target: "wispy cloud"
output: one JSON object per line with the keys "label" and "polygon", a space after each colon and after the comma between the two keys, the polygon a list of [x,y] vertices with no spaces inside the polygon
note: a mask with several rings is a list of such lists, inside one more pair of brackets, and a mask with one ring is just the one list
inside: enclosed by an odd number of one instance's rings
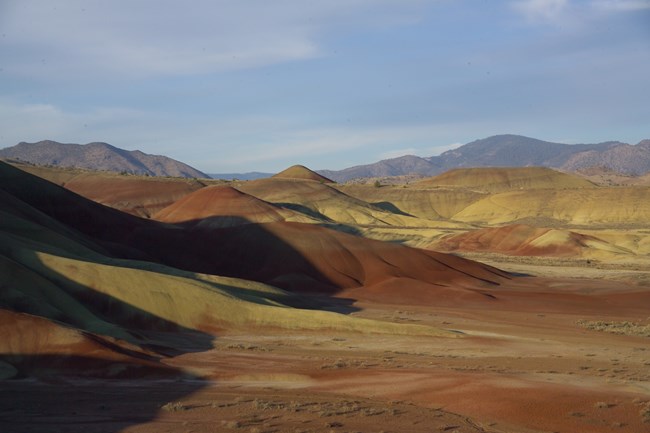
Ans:
{"label": "wispy cloud", "polygon": [[536,24],[567,24],[574,25],[593,21],[602,18],[604,14],[650,10],[650,0],[589,0],[585,1],[567,0],[515,0],[510,3],[511,7],[529,23]]}
{"label": "wispy cloud", "polygon": [[[0,98],[0,147],[10,146],[22,141],[32,142],[47,139],[78,143],[85,143],[95,141],[109,141],[113,140],[116,145],[130,149],[132,144],[145,143],[157,135],[153,132],[161,121],[165,120],[154,114],[129,108],[117,107],[97,107],[90,110],[80,111],[68,111],[58,106],[51,104],[39,103],[27,104]],[[123,137],[130,137],[130,143],[123,143]]]}
{"label": "wispy cloud", "polygon": [[646,10],[650,9],[650,0],[596,0],[592,2],[592,7],[598,10],[612,12],[624,12],[633,11]]}
{"label": "wispy cloud", "polygon": [[[367,10],[374,9],[375,15],[386,18],[391,15],[381,8],[398,2],[394,0],[335,0],[324,2],[277,1],[195,0],[190,4],[174,1],[141,1],[113,0],[109,2],[89,2],[82,0],[55,2],[44,0],[8,0],[2,7],[0,18],[3,36],[0,42],[0,50],[11,54],[11,60],[5,60],[3,66],[6,73],[52,78],[69,76],[78,77],[90,74],[106,77],[143,77],[209,73],[250,68],[322,56],[318,38],[324,26],[343,25],[352,17],[354,22],[379,23]],[[405,16],[417,17],[408,6],[418,5],[422,0],[408,0],[401,9]],[[383,25],[393,25],[399,21],[384,19]]]}
{"label": "wispy cloud", "polygon": [[559,19],[565,11],[569,3],[568,0],[520,0],[512,3],[512,7],[518,12],[524,16],[524,18],[530,22],[553,22]]}

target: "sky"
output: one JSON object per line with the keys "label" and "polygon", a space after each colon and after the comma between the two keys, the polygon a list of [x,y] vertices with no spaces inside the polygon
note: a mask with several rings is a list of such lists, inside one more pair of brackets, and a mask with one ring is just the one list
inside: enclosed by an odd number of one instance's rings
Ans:
{"label": "sky", "polygon": [[339,169],[403,155],[433,156],[477,139],[508,133],[565,143],[592,143],[617,140],[633,144],[650,137],[650,0],[196,0],[188,1],[158,0],[0,0],[0,148],[47,139],[69,143],[106,142],[121,148],[172,157],[209,173],[276,172],[296,163],[315,169]]}

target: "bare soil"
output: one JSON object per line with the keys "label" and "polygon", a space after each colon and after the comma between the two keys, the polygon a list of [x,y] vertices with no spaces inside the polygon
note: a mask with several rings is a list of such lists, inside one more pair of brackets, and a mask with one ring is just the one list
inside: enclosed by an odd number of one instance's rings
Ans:
{"label": "bare soil", "polygon": [[642,433],[650,430],[650,339],[643,333],[613,333],[584,323],[632,323],[647,327],[650,291],[645,287],[619,281],[568,278],[566,272],[564,278],[525,278],[515,286],[498,288],[493,309],[482,304],[449,306],[384,304],[359,300],[352,315],[401,323],[427,324],[456,331],[460,338],[448,338],[254,329],[222,332],[211,350],[185,354],[163,360],[168,366],[184,370],[189,378],[174,380],[93,381],[68,378],[47,381],[25,380],[4,381],[0,389],[0,431],[23,432],[265,432],[545,432]]}

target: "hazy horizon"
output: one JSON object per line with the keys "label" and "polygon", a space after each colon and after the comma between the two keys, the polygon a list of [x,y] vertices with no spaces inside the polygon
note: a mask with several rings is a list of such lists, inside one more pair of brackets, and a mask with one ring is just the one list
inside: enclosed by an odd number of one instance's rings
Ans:
{"label": "hazy horizon", "polygon": [[71,143],[106,142],[121,148],[166,155],[209,173],[276,172],[297,163],[316,169],[339,169],[403,155],[433,156],[471,141],[497,134],[519,134],[547,141],[570,143],[592,143],[617,140],[633,144],[648,137],[650,56],[650,0],[525,0],[488,2],[407,0],[294,2],[195,1],[190,5],[172,2],[6,1],[0,2],[0,148],[47,139]]}

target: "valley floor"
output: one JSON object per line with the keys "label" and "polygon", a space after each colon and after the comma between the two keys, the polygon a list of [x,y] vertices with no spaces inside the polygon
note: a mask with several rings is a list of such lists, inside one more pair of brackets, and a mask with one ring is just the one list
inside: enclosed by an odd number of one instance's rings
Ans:
{"label": "valley floor", "polygon": [[0,388],[0,431],[25,432],[259,432],[508,432],[512,433],[543,432],[640,433],[650,431],[650,292],[646,272],[626,269],[615,271],[571,265],[549,267],[501,260],[497,266],[533,276],[491,291],[496,296],[493,309],[469,305],[458,307],[388,305],[359,300],[355,316],[405,323],[425,324],[456,331],[459,338],[446,338],[252,329],[221,332],[212,350],[182,354],[164,362],[188,372],[188,379],[168,381],[54,381],[17,380],[4,382]]}

